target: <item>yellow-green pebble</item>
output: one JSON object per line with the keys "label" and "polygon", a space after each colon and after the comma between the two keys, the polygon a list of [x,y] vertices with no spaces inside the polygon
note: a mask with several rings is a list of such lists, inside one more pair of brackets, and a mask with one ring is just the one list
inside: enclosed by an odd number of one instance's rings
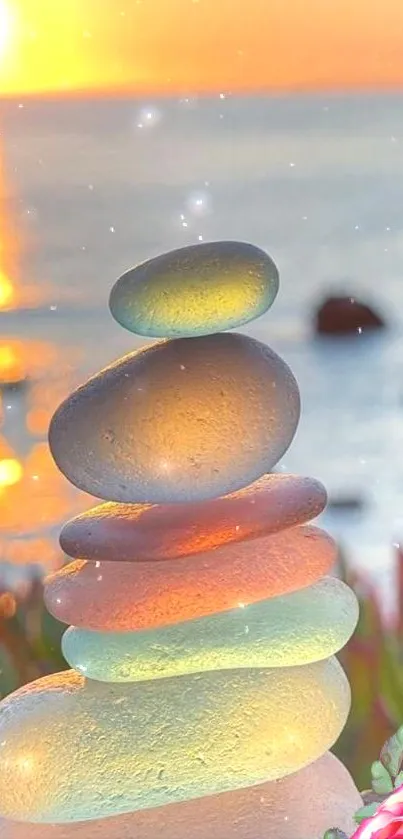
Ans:
{"label": "yellow-green pebble", "polygon": [[291,668],[220,671],[124,685],[102,683],[85,679],[73,671],[52,675],[24,687],[3,702],[0,718],[0,817],[33,822],[65,822],[99,818],[197,798],[282,777],[297,771],[317,759],[336,741],[346,720],[350,705],[350,693],[347,679],[335,658],[319,663]]}
{"label": "yellow-green pebble", "polygon": [[172,251],[149,260],[126,272],[113,287],[110,298],[111,313],[119,323],[132,332],[147,336],[176,338],[202,336],[238,327],[262,315],[272,304],[278,292],[279,278],[277,269],[271,258],[262,250],[250,244],[231,241],[198,244]]}

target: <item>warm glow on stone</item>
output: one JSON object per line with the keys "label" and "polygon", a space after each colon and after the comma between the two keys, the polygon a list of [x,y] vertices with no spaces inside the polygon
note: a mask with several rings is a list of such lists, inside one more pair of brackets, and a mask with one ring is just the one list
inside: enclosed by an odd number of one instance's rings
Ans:
{"label": "warm glow on stone", "polygon": [[110,501],[152,503],[177,503],[206,500],[241,489],[271,470],[290,445],[299,420],[300,404],[298,386],[288,366],[267,346],[246,336],[232,333],[158,343],[122,358],[95,376],[66,399],[53,416],[49,432],[50,447],[57,465],[70,481],[84,491]]}
{"label": "warm glow on stone", "polygon": [[321,483],[311,478],[285,474],[267,474],[246,488],[232,494],[209,501],[195,503],[168,505],[149,505],[106,503],[91,509],[73,519],[63,527],[60,538],[61,547],[69,556],[80,559],[130,561],[175,559],[211,550],[228,543],[239,542],[279,531],[313,519],[323,510],[327,499],[326,491]]}
{"label": "warm glow on stone", "polygon": [[132,332],[147,336],[173,338],[201,336],[215,333],[242,325],[262,315],[272,304],[277,294],[279,283],[278,271],[270,257],[262,250],[252,245],[240,242],[225,241],[193,245],[158,256],[126,272],[113,287],[110,298],[111,312],[118,322]]}
{"label": "warm glow on stone", "polygon": [[136,630],[168,625],[232,609],[241,603],[247,604],[309,586],[329,572],[336,558],[337,548],[330,536],[314,526],[302,526],[250,541],[225,545],[213,551],[184,559],[150,563],[74,562],[49,577],[45,584],[45,601],[52,614],[63,622],[90,629],[113,630]]}
{"label": "warm glow on stone", "polygon": [[50,822],[77,821],[128,812],[196,798],[276,779],[295,772],[320,757],[336,740],[345,722],[350,706],[350,692],[346,678],[335,658],[315,664],[283,669],[256,669],[206,673],[131,685],[113,685],[86,680],[71,671],[47,677],[21,689],[3,702],[0,718],[0,815],[21,821]]}
{"label": "warm glow on stone", "polygon": [[63,636],[62,651],[69,665],[89,678],[109,682],[133,682],[207,671],[257,667],[285,667],[310,663],[328,658],[338,652],[349,641],[358,620],[358,603],[355,594],[342,582],[333,578],[325,578],[313,586],[291,594],[266,600],[195,620],[143,632],[115,633],[94,631],[70,627]]}
{"label": "warm glow on stone", "polygon": [[321,839],[330,825],[336,825],[350,837],[355,829],[353,815],[362,805],[362,800],[347,770],[331,753],[326,753],[323,757],[296,773],[277,781],[194,800],[96,821],[54,825],[20,823],[0,820],[0,839],[158,839],[163,824],[163,839],[296,839]]}

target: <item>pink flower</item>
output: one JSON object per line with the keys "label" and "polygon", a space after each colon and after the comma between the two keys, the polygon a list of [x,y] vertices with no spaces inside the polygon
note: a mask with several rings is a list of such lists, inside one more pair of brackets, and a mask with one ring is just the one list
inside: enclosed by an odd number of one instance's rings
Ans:
{"label": "pink flower", "polygon": [[364,820],[354,834],[352,839],[403,839],[403,786],[401,786],[393,793],[380,805],[373,816]]}

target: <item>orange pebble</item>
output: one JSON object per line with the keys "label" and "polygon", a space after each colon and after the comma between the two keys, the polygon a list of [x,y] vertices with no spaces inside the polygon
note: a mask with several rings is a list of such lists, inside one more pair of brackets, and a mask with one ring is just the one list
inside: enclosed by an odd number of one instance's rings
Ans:
{"label": "orange pebble", "polygon": [[214,551],[187,558],[159,563],[128,563],[75,561],[48,578],[45,585],[45,601],[50,612],[62,622],[91,629],[118,630],[135,630],[167,625],[204,616],[300,589],[312,584],[329,571],[336,557],[336,543],[324,531],[312,526],[294,527],[259,539],[226,545]]}
{"label": "orange pebble", "polygon": [[93,560],[122,561],[168,560],[192,555],[217,548],[224,544],[243,541],[272,533],[304,523],[316,517],[324,508],[327,498],[326,491],[321,483],[312,478],[285,474],[267,474],[247,488],[230,495],[204,502],[172,505],[149,505],[108,503],[92,508],[68,522],[60,534],[60,546],[70,557]]}

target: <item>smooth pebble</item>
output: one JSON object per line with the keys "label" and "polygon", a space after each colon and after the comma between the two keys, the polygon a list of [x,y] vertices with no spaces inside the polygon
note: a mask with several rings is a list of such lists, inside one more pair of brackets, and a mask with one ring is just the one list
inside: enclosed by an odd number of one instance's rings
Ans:
{"label": "smooth pebble", "polygon": [[348,586],[334,578],[325,578],[313,586],[288,595],[272,598],[249,605],[242,605],[233,610],[167,627],[137,632],[103,632],[70,627],[62,638],[62,652],[69,665],[88,678],[109,682],[134,682],[216,670],[261,667],[286,667],[307,664],[328,658],[338,652],[348,641],[355,629],[359,614],[357,598]]}
{"label": "smooth pebble", "polygon": [[145,336],[174,338],[202,336],[237,327],[258,317],[268,310],[277,295],[279,284],[279,274],[273,260],[262,250],[250,244],[234,241],[220,241],[193,245],[157,256],[127,271],[115,284],[110,295],[110,308],[113,316],[121,325],[132,332]]}
{"label": "smooth pebble", "polygon": [[84,679],[73,671],[48,676],[22,688],[3,702],[0,718],[0,815],[5,818],[34,822],[62,822],[92,819],[184,801],[257,784],[293,773],[317,759],[333,745],[344,725],[350,708],[350,692],[347,680],[336,658],[319,663],[292,668],[239,670],[191,675],[164,680],[163,691],[159,680],[123,685],[113,685]]}
{"label": "smooth pebble", "polygon": [[326,829],[336,826],[350,837],[355,829],[353,815],[362,805],[361,797],[350,775],[340,761],[329,752],[318,760],[296,773],[277,781],[181,803],[100,820],[60,825],[27,824],[0,820],[0,836],[4,839],[157,839],[161,836],[165,839],[297,839],[322,839]]}
{"label": "smooth pebble", "polygon": [[205,500],[230,493],[248,485],[270,470],[289,447],[297,427],[300,411],[299,387],[285,362],[265,345],[251,338],[237,334],[220,334],[202,338],[184,339],[158,343],[122,358],[98,374],[68,397],[57,410],[51,422],[49,433],[50,448],[57,465],[70,481],[82,490],[110,501],[152,503],[175,503]]}
{"label": "smooth pebble", "polygon": [[178,560],[144,563],[91,562],[77,560],[48,577],[45,583],[45,602],[50,612],[60,621],[89,629],[118,630],[136,630],[168,625],[236,608],[240,603],[247,604],[300,589],[310,585],[329,572],[336,560],[337,550],[335,542],[327,533],[310,524],[249,541],[225,545],[213,551]]}
{"label": "smooth pebble", "polygon": [[106,503],[91,509],[71,520],[63,527],[60,537],[61,549],[71,557],[92,560],[142,561],[175,559],[211,550],[227,543],[238,542],[279,531],[311,520],[321,513],[327,502],[326,490],[320,482],[312,478],[283,474],[268,474],[248,487],[230,495],[204,502],[172,505],[149,505]]}

